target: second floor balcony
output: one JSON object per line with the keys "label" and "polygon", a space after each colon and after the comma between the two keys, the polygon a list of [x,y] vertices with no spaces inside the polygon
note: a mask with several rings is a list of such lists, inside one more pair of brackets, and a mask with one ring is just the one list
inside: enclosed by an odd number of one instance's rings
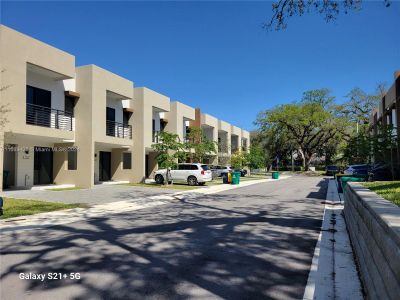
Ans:
{"label": "second floor balcony", "polygon": [[27,103],[26,110],[26,124],[45,127],[64,130],[73,131],[75,126],[74,125],[74,120],[73,113],[55,109],[49,107],[33,104]]}
{"label": "second floor balcony", "polygon": [[109,136],[115,137],[128,139],[132,139],[132,126],[130,125],[117,122],[108,120],[106,122],[106,135]]}

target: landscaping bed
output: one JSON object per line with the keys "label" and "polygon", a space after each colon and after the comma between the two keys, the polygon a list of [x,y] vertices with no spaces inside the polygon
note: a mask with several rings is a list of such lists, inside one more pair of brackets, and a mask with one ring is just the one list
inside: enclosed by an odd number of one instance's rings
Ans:
{"label": "landscaping bed", "polygon": [[400,206],[400,181],[384,181],[382,182],[368,182],[362,183],[363,185],[372,191],[373,191],[385,199],[388,200],[397,205]]}
{"label": "landscaping bed", "polygon": [[3,198],[3,214],[0,218],[4,219],[22,216],[54,211],[74,208],[81,207],[88,207],[83,204],[73,204],[59,203],[35,200],[18,199],[10,198]]}

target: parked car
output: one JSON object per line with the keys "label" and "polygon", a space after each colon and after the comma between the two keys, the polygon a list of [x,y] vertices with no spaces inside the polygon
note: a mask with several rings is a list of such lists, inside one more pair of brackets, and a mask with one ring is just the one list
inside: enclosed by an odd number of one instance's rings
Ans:
{"label": "parked car", "polygon": [[236,169],[233,171],[238,172],[240,172],[240,175],[241,177],[245,177],[247,174],[247,170],[245,169]]}
{"label": "parked car", "polygon": [[[375,164],[368,173],[368,180],[371,181],[382,181],[391,180],[393,179],[392,174],[392,169],[390,165],[384,164]],[[394,172],[396,172],[395,169]]]}
{"label": "parked car", "polygon": [[328,166],[327,165],[326,171],[326,175],[330,176],[334,176],[335,174],[339,173],[339,169],[340,170],[338,166],[332,165]]}
{"label": "parked car", "polygon": [[214,176],[212,177],[221,177],[223,173],[232,172],[232,168],[228,166],[222,166],[216,165],[218,166],[212,166],[211,171],[212,171]]}
{"label": "parked car", "polygon": [[[170,180],[177,182],[185,182],[192,186],[199,185],[203,185],[207,182],[212,181],[212,173],[208,166],[204,164],[196,163],[187,163],[183,164],[179,164],[176,169],[170,170],[170,176],[171,176]],[[163,184],[166,178],[167,169],[161,169],[155,172],[155,181],[159,184]]]}
{"label": "parked car", "polygon": [[368,173],[372,166],[365,164],[361,165],[353,165],[349,166],[344,170],[344,174],[348,175],[357,176],[368,176]]}

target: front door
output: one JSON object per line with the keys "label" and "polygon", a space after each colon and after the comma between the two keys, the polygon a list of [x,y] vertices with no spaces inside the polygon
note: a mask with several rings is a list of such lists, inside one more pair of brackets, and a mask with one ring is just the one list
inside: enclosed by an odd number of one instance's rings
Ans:
{"label": "front door", "polygon": [[149,156],[147,153],[145,156],[145,177],[148,178],[149,178]]}
{"label": "front door", "polygon": [[51,148],[45,147],[35,147],[34,150],[34,185],[45,184],[53,184],[53,153]]}
{"label": "front door", "polygon": [[100,153],[99,166],[99,180],[102,181],[107,181],[111,180],[111,152],[105,152],[101,151]]}

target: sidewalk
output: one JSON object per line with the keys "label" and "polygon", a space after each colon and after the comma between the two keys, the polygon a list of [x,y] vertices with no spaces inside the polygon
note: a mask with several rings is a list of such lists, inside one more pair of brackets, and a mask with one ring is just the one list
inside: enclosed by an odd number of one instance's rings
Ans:
{"label": "sidewalk", "polygon": [[303,300],[320,299],[346,299],[359,300],[363,299],[360,282],[353,257],[353,253],[342,212],[344,207],[343,196],[341,200],[337,190],[335,180],[330,180],[327,193],[323,222],[321,228],[321,232],[316,246],[307,284],[303,298]]}
{"label": "sidewalk", "polygon": [[[276,179],[261,179],[242,182],[238,185],[234,185],[226,184],[195,190],[182,191],[168,194],[132,198],[127,200],[95,205],[89,208],[78,208],[32,215],[13,218],[0,221],[0,232],[19,230],[27,230],[50,226],[72,223],[95,217],[109,216],[111,214],[117,214],[123,212],[129,212],[137,210],[166,204],[186,198],[195,198],[205,194],[212,194],[224,191],[272,181],[276,181]],[[282,180],[292,176],[283,176],[278,180]]]}

